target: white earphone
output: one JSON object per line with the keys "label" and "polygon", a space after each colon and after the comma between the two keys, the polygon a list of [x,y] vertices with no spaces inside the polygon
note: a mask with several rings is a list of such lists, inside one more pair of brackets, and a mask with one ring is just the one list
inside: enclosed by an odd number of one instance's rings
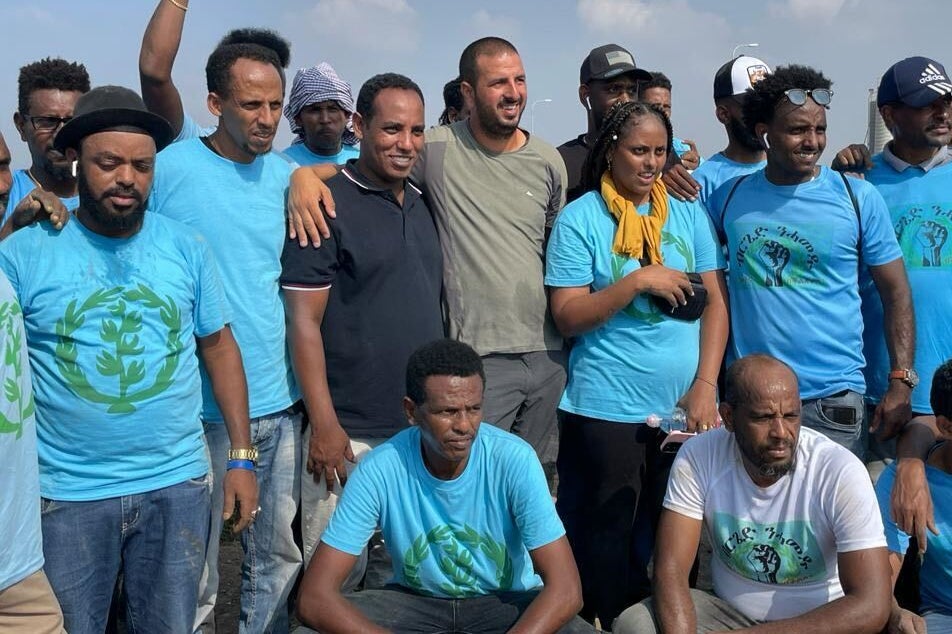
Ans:
{"label": "white earphone", "polygon": [[763,146],[764,144],[765,149],[769,149],[770,145],[767,139],[767,133],[765,132],[762,136]]}
{"label": "white earphone", "polygon": [[73,178],[76,178],[77,176],[78,165],[78,161],[73,161],[71,164],[71,174]]}

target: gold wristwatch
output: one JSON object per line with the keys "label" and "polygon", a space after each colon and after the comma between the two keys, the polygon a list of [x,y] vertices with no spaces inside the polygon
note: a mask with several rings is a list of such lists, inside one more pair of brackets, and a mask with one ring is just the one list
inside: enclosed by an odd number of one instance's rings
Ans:
{"label": "gold wristwatch", "polygon": [[250,447],[252,448],[234,449],[228,449],[227,460],[249,460],[257,466],[258,456],[258,451],[256,447]]}

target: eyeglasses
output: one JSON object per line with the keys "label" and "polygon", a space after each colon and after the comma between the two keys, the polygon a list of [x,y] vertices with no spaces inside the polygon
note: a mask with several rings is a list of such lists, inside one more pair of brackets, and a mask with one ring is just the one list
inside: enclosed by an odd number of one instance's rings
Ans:
{"label": "eyeglasses", "polygon": [[825,88],[818,88],[810,90],[798,88],[785,90],[784,94],[791,103],[796,106],[801,106],[805,104],[808,96],[811,96],[816,103],[821,106],[828,107],[832,99],[833,91]]}
{"label": "eyeglasses", "polygon": [[31,124],[36,131],[50,132],[56,130],[70,121],[72,117],[33,116],[28,115],[22,115],[31,122]]}

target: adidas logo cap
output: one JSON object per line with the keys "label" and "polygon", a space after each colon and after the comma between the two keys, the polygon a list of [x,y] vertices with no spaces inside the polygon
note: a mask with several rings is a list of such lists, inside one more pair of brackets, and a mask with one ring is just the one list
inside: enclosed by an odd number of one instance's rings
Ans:
{"label": "adidas logo cap", "polygon": [[877,105],[881,108],[884,104],[899,102],[911,107],[918,108],[926,107],[938,98],[952,93],[952,80],[940,62],[923,57],[911,57],[898,62],[889,68],[883,76],[880,83],[877,96]]}

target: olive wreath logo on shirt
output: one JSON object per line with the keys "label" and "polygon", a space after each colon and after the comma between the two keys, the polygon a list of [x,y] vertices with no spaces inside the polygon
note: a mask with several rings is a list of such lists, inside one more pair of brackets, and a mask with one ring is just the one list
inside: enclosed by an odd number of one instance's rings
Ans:
{"label": "olive wreath logo on shirt", "polygon": [[16,301],[0,303],[0,332],[4,333],[5,341],[2,361],[4,368],[12,370],[12,376],[7,376],[2,385],[4,398],[12,407],[13,420],[6,415],[4,408],[0,409],[0,433],[14,434],[17,440],[22,437],[24,420],[28,419],[35,411],[35,406],[32,391],[28,390],[25,394],[21,387],[23,372],[23,359],[24,331],[19,325],[22,313],[22,309]]}
{"label": "olive wreath logo on shirt", "polygon": [[[671,245],[679,255],[685,259],[685,271],[694,271],[695,267],[694,257],[686,240],[669,232],[663,231],[661,235],[663,245]],[[634,300],[620,311],[628,316],[650,324],[657,324],[665,319],[660,310],[649,301],[645,311],[636,308]],[[615,283],[625,276],[624,269],[625,264],[631,260],[627,257],[611,253],[611,282]]]}
{"label": "olive wreath logo on shirt", "polygon": [[424,586],[421,576],[420,567],[433,551],[440,570],[451,583],[443,582],[437,586],[446,596],[461,598],[484,594],[478,587],[478,580],[473,570],[475,563],[473,557],[473,552],[482,552],[494,566],[498,592],[511,589],[514,574],[513,565],[504,542],[499,542],[467,525],[459,527],[443,524],[434,527],[426,533],[420,534],[405,552],[403,570],[406,583],[413,589],[423,594],[432,594]]}
{"label": "olive wreath logo on shirt", "polygon": [[[136,412],[135,404],[153,398],[170,387],[183,348],[181,312],[170,296],[163,299],[150,288],[140,284],[133,288],[115,287],[96,290],[81,303],[75,299],[70,302],[63,317],[56,322],[57,345],[55,349],[57,369],[76,395],[90,402],[108,405],[107,412],[117,414]],[[78,352],[73,335],[76,330],[84,326],[90,311],[105,307],[112,317],[101,320],[99,334],[104,345],[96,357],[95,371],[101,376],[115,380],[118,393],[104,393],[92,385],[83,366],[78,360]],[[158,312],[159,319],[168,330],[165,346],[168,353],[151,386],[135,389],[146,377],[145,363],[138,358],[144,351],[138,334],[142,328],[142,313],[137,307]]]}

